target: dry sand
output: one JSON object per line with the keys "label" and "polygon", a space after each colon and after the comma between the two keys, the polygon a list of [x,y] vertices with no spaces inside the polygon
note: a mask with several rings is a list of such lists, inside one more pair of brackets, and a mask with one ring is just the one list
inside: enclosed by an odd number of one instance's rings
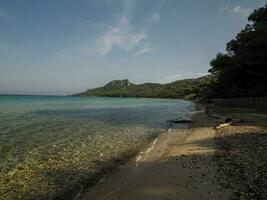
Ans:
{"label": "dry sand", "polygon": [[174,127],[168,131],[162,134],[148,147],[146,151],[140,153],[136,158],[125,165],[121,166],[113,172],[105,177],[96,185],[85,192],[80,199],[85,200],[113,200],[117,199],[128,200],[174,200],[183,199],[187,200],[202,199],[229,199],[229,195],[232,193],[232,189],[223,189],[218,182],[216,176],[218,169],[214,158],[214,154],[216,150],[215,141],[215,131],[213,128],[216,122],[208,119],[204,111],[194,115],[194,124],[187,128],[178,128]]}

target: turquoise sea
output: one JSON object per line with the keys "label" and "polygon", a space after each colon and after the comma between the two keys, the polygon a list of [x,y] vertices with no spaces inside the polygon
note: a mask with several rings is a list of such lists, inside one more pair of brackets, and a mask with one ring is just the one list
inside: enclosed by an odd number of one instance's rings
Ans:
{"label": "turquoise sea", "polygon": [[194,110],[194,104],[187,101],[163,99],[108,98],[104,97],[64,97],[42,96],[2,96],[0,98],[0,199],[53,199],[58,198],[74,188],[93,181],[103,170],[113,166],[118,162],[132,155],[159,134],[169,127],[167,120],[188,116],[190,112]]}

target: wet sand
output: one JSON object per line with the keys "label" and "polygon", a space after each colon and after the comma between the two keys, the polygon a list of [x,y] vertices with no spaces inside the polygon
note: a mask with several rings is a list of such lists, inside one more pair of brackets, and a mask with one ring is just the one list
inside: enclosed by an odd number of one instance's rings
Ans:
{"label": "wet sand", "polygon": [[154,141],[150,145],[144,152],[142,152],[134,159],[125,165],[121,166],[113,172],[105,177],[97,184],[94,187],[84,191],[81,197],[82,200],[113,200],[117,199],[130,200],[145,200],[198,199],[228,199],[232,192],[232,188],[223,188],[218,180],[217,173],[219,169],[214,159],[214,155],[216,151],[215,138],[215,130],[212,128],[219,122],[208,117],[203,110],[194,114],[193,118],[194,122],[190,127],[180,128],[174,127],[168,131],[162,134]]}

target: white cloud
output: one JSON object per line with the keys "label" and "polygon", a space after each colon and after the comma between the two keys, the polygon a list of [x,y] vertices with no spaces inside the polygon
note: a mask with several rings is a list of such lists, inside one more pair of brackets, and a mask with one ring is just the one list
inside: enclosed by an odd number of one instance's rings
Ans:
{"label": "white cloud", "polygon": [[242,18],[247,19],[247,18],[250,14],[252,11],[252,9],[250,8],[245,8],[240,5],[237,5],[233,6],[228,6],[220,8],[220,12],[229,12]]}
{"label": "white cloud", "polygon": [[145,48],[143,49],[142,49],[135,54],[136,56],[141,55],[145,53],[147,53],[153,50],[153,48]]}
{"label": "white cloud", "polygon": [[232,10],[233,13],[237,14],[242,17],[245,18],[247,18],[250,14],[252,11],[252,9],[248,8],[244,8],[240,6],[235,6]]}
{"label": "white cloud", "polygon": [[143,48],[134,55],[140,55],[151,51],[156,48],[152,48],[144,42],[148,40],[147,32],[154,24],[158,23],[161,19],[160,15],[156,12],[152,14],[150,18],[146,19],[145,28],[140,30],[134,31],[132,25],[130,24],[130,20],[133,15],[133,11],[134,11],[137,0],[124,0],[123,5],[123,9],[122,14],[118,21],[116,22],[114,26],[108,28],[108,30],[100,37],[96,39],[96,48],[97,52],[101,55],[106,55],[114,48],[118,48],[125,51],[129,51],[132,50],[138,46],[143,46]]}
{"label": "white cloud", "polygon": [[98,53],[102,55],[105,55],[109,53],[114,47],[127,51],[129,51],[136,47],[137,45],[147,38],[145,31],[140,31],[136,32],[132,31],[127,18],[123,15],[119,20],[116,26],[112,27],[102,36],[96,40],[96,48]]}
{"label": "white cloud", "polygon": [[[149,44],[148,32],[152,26],[161,20],[160,15],[156,12],[152,12],[151,16],[143,20],[145,23],[138,27],[134,26],[131,22],[134,13],[135,7],[137,0],[122,0],[122,10],[120,14],[115,16],[116,20],[110,23],[103,26],[104,30],[102,30],[98,37],[89,39],[82,44],[75,47],[66,48],[59,51],[57,54],[60,57],[66,57],[75,55],[79,56],[80,54],[83,57],[92,55],[93,56],[99,55],[104,56],[110,53],[114,49],[119,49],[128,52],[132,51],[138,53],[133,53],[133,55],[140,55],[151,51],[157,48],[152,48]],[[113,0],[106,0],[107,2],[111,2]],[[85,24],[88,25],[87,21]]]}
{"label": "white cloud", "polygon": [[160,15],[158,13],[154,13],[151,17],[150,19],[152,23],[156,23],[160,21],[161,19]]}
{"label": "white cloud", "polygon": [[134,54],[136,56],[138,56],[149,52],[159,49],[156,47],[151,47],[149,43],[145,43],[141,49]]}

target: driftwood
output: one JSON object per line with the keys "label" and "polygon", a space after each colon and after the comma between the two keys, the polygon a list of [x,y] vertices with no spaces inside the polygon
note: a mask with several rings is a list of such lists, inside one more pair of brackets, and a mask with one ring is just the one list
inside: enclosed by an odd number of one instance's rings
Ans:
{"label": "driftwood", "polygon": [[177,123],[191,123],[194,121],[185,119],[179,119],[181,120],[175,119],[177,120],[169,120],[166,122]]}
{"label": "driftwood", "polygon": [[233,124],[233,120],[230,118],[226,118],[225,123],[220,124],[217,126],[213,128],[217,130],[224,127],[229,126]]}
{"label": "driftwood", "polygon": [[217,130],[224,127],[229,126],[232,124],[231,121],[230,123],[226,123],[220,124],[213,129],[216,129]]}

